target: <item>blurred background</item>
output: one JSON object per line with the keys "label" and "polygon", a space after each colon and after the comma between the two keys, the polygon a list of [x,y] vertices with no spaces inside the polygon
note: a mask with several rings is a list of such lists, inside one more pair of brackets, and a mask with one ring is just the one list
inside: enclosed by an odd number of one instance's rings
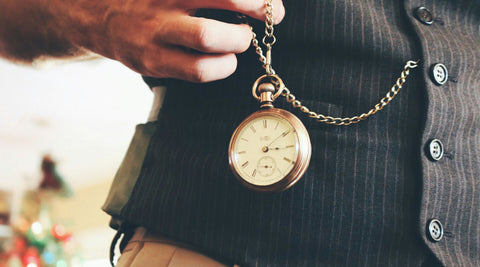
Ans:
{"label": "blurred background", "polygon": [[146,121],[153,96],[139,75],[118,63],[104,58],[77,62],[61,63],[31,67],[16,65],[0,59],[0,267],[25,266],[31,267],[44,266],[108,266],[108,249],[115,232],[108,228],[109,217],[100,209],[110,185],[132,137],[135,125]]}

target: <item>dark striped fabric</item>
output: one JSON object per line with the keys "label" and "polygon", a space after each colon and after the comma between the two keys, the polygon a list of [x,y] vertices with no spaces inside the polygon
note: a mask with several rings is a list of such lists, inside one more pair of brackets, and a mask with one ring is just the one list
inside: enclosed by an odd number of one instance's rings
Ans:
{"label": "dark striped fabric", "polygon": [[[236,126],[259,106],[250,95],[252,82],[263,73],[253,49],[239,56],[238,71],[228,79],[206,84],[193,84],[177,81],[147,79],[151,85],[167,85],[167,93],[157,121],[139,126],[136,138],[146,136],[148,143],[134,140],[112,188],[128,177],[137,183],[123,195],[124,205],[111,207],[119,190],[112,190],[104,209],[112,215],[135,225],[141,225],[166,236],[189,244],[214,257],[244,266],[480,266],[480,62],[480,4],[475,0],[398,1],[394,0],[286,0],[286,19],[275,30],[278,41],[273,50],[273,66],[295,95],[315,111],[334,116],[352,116],[368,111],[390,89],[408,59],[422,59],[421,66],[413,71],[398,97],[382,111],[357,125],[345,127],[321,125],[294,111],[307,127],[312,143],[311,165],[300,182],[286,192],[269,194],[252,192],[236,181],[228,166],[227,150],[229,140]],[[429,161],[425,148],[433,137],[442,140],[446,155],[439,161]],[[451,78],[440,87],[432,82],[430,66],[441,62],[448,68]],[[435,218],[443,223],[446,236],[439,242],[431,242],[427,236],[427,222]],[[436,15],[433,25],[424,25],[414,17],[414,9],[424,5]],[[260,21],[253,26],[258,35],[264,31]],[[283,100],[277,100],[275,105],[292,111]],[[145,155],[135,162],[133,156],[144,150]]]}

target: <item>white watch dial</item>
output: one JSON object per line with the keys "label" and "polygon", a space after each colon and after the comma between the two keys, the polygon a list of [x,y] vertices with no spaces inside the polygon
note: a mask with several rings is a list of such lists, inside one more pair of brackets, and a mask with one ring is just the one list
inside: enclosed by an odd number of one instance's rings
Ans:
{"label": "white watch dial", "polygon": [[267,115],[256,118],[248,122],[240,131],[233,147],[234,167],[243,179],[249,183],[259,186],[265,186],[273,184],[281,180],[288,175],[295,165],[298,155],[298,137],[296,131],[289,122],[280,116]]}

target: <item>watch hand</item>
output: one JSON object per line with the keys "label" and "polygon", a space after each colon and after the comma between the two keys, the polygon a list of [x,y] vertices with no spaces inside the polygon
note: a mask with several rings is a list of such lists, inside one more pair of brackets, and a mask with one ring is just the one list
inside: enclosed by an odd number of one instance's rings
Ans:
{"label": "watch hand", "polygon": [[284,132],[276,138],[268,145],[266,147],[268,148],[269,147],[276,141],[281,137],[283,137],[287,135],[290,131],[286,131]]}
{"label": "watch hand", "polygon": [[294,148],[294,145],[287,145],[289,146],[281,147],[277,147],[269,148],[272,150],[278,150],[290,148]]}

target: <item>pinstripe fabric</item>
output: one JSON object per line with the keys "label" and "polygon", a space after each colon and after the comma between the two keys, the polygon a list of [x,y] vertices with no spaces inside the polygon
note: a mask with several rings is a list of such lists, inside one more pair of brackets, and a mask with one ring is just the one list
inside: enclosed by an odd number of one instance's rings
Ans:
{"label": "pinstripe fabric", "polygon": [[[129,201],[119,215],[131,223],[145,226],[168,237],[191,244],[213,256],[245,266],[403,266],[438,265],[437,259],[447,266],[480,266],[480,227],[479,223],[480,203],[479,131],[480,93],[479,10],[475,1],[435,1],[357,0],[325,1],[286,1],[287,18],[275,29],[278,40],[273,55],[273,65],[295,95],[319,112],[337,116],[349,116],[364,112],[376,103],[391,86],[407,60],[422,58],[424,67],[413,71],[400,95],[384,110],[356,126],[340,127],[319,125],[299,114],[310,134],[313,152],[310,167],[300,182],[284,193],[264,194],[249,191],[237,182],[228,168],[227,149],[230,136],[239,122],[259,107],[249,94],[251,84],[262,72],[254,52],[250,50],[239,56],[238,71],[226,80],[205,84],[193,84],[169,80],[154,81],[168,86],[167,93],[145,156],[140,174]],[[430,64],[443,61],[457,81],[440,87],[432,84],[428,75]],[[431,138],[440,138],[446,146],[446,156],[440,162],[430,162],[422,149]],[[437,244],[426,239],[426,222],[432,218],[439,218],[445,225],[446,237]],[[416,6],[426,6],[437,14],[439,20],[429,27],[420,23],[412,15]],[[279,101],[275,106],[290,109],[285,103]],[[256,32],[262,32],[262,23],[255,25]]]}

